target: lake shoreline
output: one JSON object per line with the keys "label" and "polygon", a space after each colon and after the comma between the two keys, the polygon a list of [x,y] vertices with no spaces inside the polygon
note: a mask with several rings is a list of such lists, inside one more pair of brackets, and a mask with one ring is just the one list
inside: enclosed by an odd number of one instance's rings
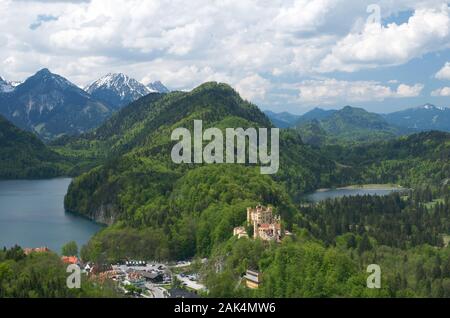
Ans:
{"label": "lake shoreline", "polygon": [[62,246],[68,242],[75,241],[79,247],[83,246],[97,233],[106,227],[77,212],[65,210],[64,199],[72,178],[57,177],[48,179],[26,180],[12,179],[0,181],[0,247],[18,245],[24,248],[33,248],[45,246],[58,254]]}
{"label": "lake shoreline", "polygon": [[400,185],[396,184],[365,184],[361,185],[350,185],[341,187],[327,188],[322,188],[318,189],[313,192],[309,193],[309,194],[325,192],[337,190],[360,190],[358,189],[366,190],[404,190],[408,189]]}
{"label": "lake shoreline", "polygon": [[311,193],[306,194],[302,197],[308,202],[319,202],[328,199],[335,199],[343,197],[367,195],[387,195],[393,192],[399,192],[404,191],[409,189],[396,184],[365,184],[363,185],[351,185],[342,187],[332,188],[326,188],[318,189]]}

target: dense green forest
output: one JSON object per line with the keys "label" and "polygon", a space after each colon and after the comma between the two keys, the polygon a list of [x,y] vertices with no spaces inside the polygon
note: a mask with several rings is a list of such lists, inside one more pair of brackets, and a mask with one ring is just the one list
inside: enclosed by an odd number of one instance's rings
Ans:
{"label": "dense green forest", "polygon": [[65,173],[70,164],[64,162],[63,158],[56,153],[48,149],[44,143],[31,133],[22,130],[18,128],[1,116],[0,117],[0,179],[35,178],[42,178],[59,176]]}
{"label": "dense green forest", "polygon": [[412,135],[392,140],[346,146],[330,146],[322,148],[327,157],[352,168],[352,175],[348,175],[347,184],[382,183],[396,183],[408,187],[427,186],[438,186],[447,184],[450,180],[450,134],[445,132],[430,131]]}
{"label": "dense green forest", "polygon": [[[261,175],[258,167],[239,165],[176,165],[171,161],[170,152],[175,142],[170,140],[171,131],[178,127],[187,127],[192,129],[193,119],[202,119],[205,128],[213,126],[223,129],[229,127],[272,127],[267,117],[255,106],[245,101],[227,84],[207,83],[188,93],[178,92],[156,97],[149,96],[123,109],[127,116],[117,116],[93,133],[76,140],[69,140],[64,147],[81,151],[91,151],[96,148],[109,149],[111,156],[104,164],[75,179],[69,189],[65,202],[66,208],[78,212],[105,223],[114,225],[95,237],[84,252],[93,257],[93,246],[109,246],[106,240],[113,240],[112,235],[120,236],[130,228],[138,229],[134,234],[144,233],[146,228],[163,229],[163,240],[167,242],[169,254],[162,249],[158,252],[173,259],[178,259],[197,255],[208,255],[213,246],[228,239],[234,226],[240,225],[244,220],[246,207],[260,202],[269,203],[277,207],[289,228],[295,210],[292,198],[305,192],[335,182],[343,169],[317,151],[302,143],[300,136],[294,131],[282,132],[280,143],[280,172],[274,177]],[[125,248],[107,252],[112,257],[125,257],[119,251],[127,252]]]}
{"label": "dense green forest", "polygon": [[[448,246],[450,229],[449,217],[450,209],[450,187],[427,187],[409,190],[385,196],[359,196],[328,200],[315,204],[302,204],[292,227],[294,235],[284,239],[281,245],[273,244],[268,245],[261,241],[233,238],[214,249],[209,262],[203,269],[204,278],[212,296],[223,297],[337,297],[450,297],[450,250]],[[262,273],[262,289],[250,290],[237,283],[248,268],[257,269]],[[365,288],[366,269],[369,264],[379,264],[382,272],[382,289],[374,290]]]}
{"label": "dense green forest", "polygon": [[450,207],[449,202],[450,194],[447,187],[445,195],[439,196],[433,201],[432,191],[428,188],[423,190],[415,190],[403,196],[399,192],[388,196],[367,196],[345,197],[339,200],[329,200],[301,208],[307,222],[302,218],[298,224],[301,228],[305,228],[317,238],[328,244],[335,244],[337,236],[347,233],[362,236],[367,235],[374,239],[380,244],[404,249],[424,244],[440,247],[444,246],[444,236],[450,233]]}
{"label": "dense green forest", "polygon": [[[203,276],[212,297],[450,297],[450,249],[425,244],[406,249],[396,248],[379,244],[374,239],[364,235],[343,234],[335,237],[336,244],[328,245],[310,236],[307,231],[297,230],[295,236],[284,239],[280,245],[267,245],[260,241],[233,238],[216,249],[202,270]],[[239,283],[248,268],[259,270],[262,274],[261,288],[254,290],[247,289]],[[369,289],[365,286],[368,275],[366,271],[368,264],[378,264],[381,269],[381,289]]]}
{"label": "dense green forest", "polygon": [[[171,131],[179,127],[185,127],[192,131],[194,119],[203,121],[204,128],[217,127],[223,130],[228,127],[272,127],[268,118],[254,105],[244,100],[227,84],[205,83],[192,91],[148,95],[122,109],[97,129],[77,137],[65,137],[52,142],[48,154],[67,163],[59,173],[78,175],[71,184],[65,199],[65,208],[109,225],[93,237],[81,250],[82,259],[103,263],[132,258],[164,260],[177,260],[195,257],[206,257],[210,260],[201,271],[211,296],[300,297],[357,297],[450,296],[449,257],[449,227],[450,133],[428,132],[397,138],[393,128],[377,122],[378,118],[363,118],[374,129],[383,128],[386,134],[382,134],[371,143],[360,143],[344,138],[339,142],[329,142],[329,132],[316,125],[313,137],[324,140],[310,145],[302,141],[308,138],[300,129],[284,129],[280,136],[280,169],[276,175],[262,175],[258,165],[224,164],[174,164],[169,155],[175,142],[170,140]],[[281,216],[283,228],[294,233],[280,244],[266,244],[262,242],[232,237],[233,227],[245,224],[246,208],[260,203],[273,206],[275,213]],[[346,198],[313,204],[304,202],[303,195],[318,188],[357,184],[390,182],[407,187],[407,191],[383,197],[369,196]],[[373,262],[383,267],[382,290],[370,290],[365,287],[366,267]],[[248,267],[263,272],[263,286],[256,291],[245,289],[239,282]],[[348,118],[336,120],[336,132],[348,126]],[[367,136],[372,131],[360,130]],[[359,118],[365,114],[356,111]]]}
{"label": "dense green forest", "polygon": [[20,247],[16,246],[9,249],[0,250],[0,298],[8,297],[27,298],[60,298],[91,297],[95,298],[102,297],[117,297],[120,295],[113,284],[109,282],[102,284],[88,280],[83,274],[82,277],[81,288],[68,289],[66,283],[67,276],[66,269],[59,256],[53,252],[33,253],[26,255]]}

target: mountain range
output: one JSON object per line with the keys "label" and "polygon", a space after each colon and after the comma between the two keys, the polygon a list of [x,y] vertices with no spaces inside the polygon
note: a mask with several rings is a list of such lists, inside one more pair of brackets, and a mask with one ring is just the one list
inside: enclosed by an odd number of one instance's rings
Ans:
{"label": "mountain range", "polygon": [[94,98],[102,102],[116,110],[150,93],[166,93],[170,91],[159,81],[152,83],[146,86],[134,79],[122,73],[110,73],[97,80],[86,87],[85,90],[88,93]]}
{"label": "mountain range", "polygon": [[44,139],[51,139],[66,134],[78,134],[98,126],[105,119],[110,116],[111,112],[110,108],[106,105],[93,98],[87,93],[66,79],[56,74],[51,73],[48,69],[42,69],[18,86],[11,92],[0,94],[0,113],[20,128],[34,132]]}
{"label": "mountain range", "polygon": [[450,131],[450,108],[438,107],[430,104],[421,106],[387,114],[378,114],[369,112],[361,108],[347,106],[339,110],[325,110],[320,108],[316,108],[302,115],[296,115],[285,112],[281,113],[265,112],[275,126],[282,128],[295,128],[300,131],[304,140],[309,143],[317,145],[325,142],[332,143],[339,141],[349,142],[360,141],[371,141],[394,137],[405,134],[410,134],[416,132],[433,130]]}
{"label": "mountain range", "polygon": [[76,135],[90,130],[97,127],[115,111],[143,96],[156,91],[161,92],[168,92],[167,88],[159,81],[152,83],[147,87],[124,74],[109,74],[96,81],[87,87],[85,91],[61,76],[53,73],[46,69],[42,69],[22,83],[9,82],[0,77],[0,113],[20,128],[36,133],[42,140],[51,140],[64,135]]}
{"label": "mountain range", "polygon": [[[110,73],[93,82],[83,90],[63,77],[53,73],[46,69],[42,69],[22,83],[8,81],[0,77],[0,113],[20,128],[36,133],[42,140],[52,140],[63,135],[77,135],[98,127],[115,112],[144,96],[152,93],[165,94],[170,92],[159,80],[145,85],[123,73]],[[348,106],[340,110],[327,110],[316,108],[302,115],[296,115],[285,112],[281,113],[265,112],[275,126],[282,128],[295,128],[301,131],[304,140],[313,144],[328,142],[334,143],[339,140],[348,141],[363,141],[383,139],[425,130],[437,130],[450,131],[450,108],[441,108],[429,104],[422,106],[388,114],[374,114],[359,108]]]}
{"label": "mountain range", "polygon": [[402,111],[386,114],[383,115],[387,122],[400,126],[417,130],[437,130],[450,131],[450,108],[440,107],[430,104],[426,104],[420,107],[410,108]]}
{"label": "mountain range", "polygon": [[392,138],[405,134],[412,133],[413,131],[388,123],[381,115],[368,112],[361,108],[347,106],[342,109],[337,111],[315,111],[320,117],[303,121],[299,121],[295,128],[299,131],[304,141],[308,143],[316,145],[326,143],[349,142],[361,142],[381,140]]}
{"label": "mountain range", "polygon": [[[413,129],[417,131],[437,130],[450,131],[450,108],[444,107],[440,107],[430,104],[426,104],[424,105],[386,114],[379,114],[389,123],[401,127]],[[280,128],[291,128],[313,120],[323,120],[328,118],[338,111],[334,109],[326,110],[317,107],[301,115],[292,114],[288,112],[277,113],[270,111],[265,111],[265,113],[271,120],[274,125]]]}

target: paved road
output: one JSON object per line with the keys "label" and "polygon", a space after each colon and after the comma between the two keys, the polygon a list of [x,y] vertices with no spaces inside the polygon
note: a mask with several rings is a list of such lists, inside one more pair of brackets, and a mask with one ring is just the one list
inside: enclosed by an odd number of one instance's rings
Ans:
{"label": "paved road", "polygon": [[145,286],[149,291],[153,297],[154,298],[167,298],[167,291],[163,288],[155,285],[151,283],[145,283]]}
{"label": "paved road", "polygon": [[199,282],[189,280],[187,277],[182,277],[181,275],[177,275],[178,280],[182,281],[181,282],[186,284],[186,286],[195,290],[205,290],[206,288],[203,284],[197,283]]}

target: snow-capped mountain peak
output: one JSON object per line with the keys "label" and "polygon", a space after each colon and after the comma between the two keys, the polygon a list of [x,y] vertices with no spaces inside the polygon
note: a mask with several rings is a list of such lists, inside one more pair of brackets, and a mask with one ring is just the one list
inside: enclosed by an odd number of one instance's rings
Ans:
{"label": "snow-capped mountain peak", "polygon": [[119,108],[128,104],[150,93],[158,92],[159,93],[164,93],[169,91],[167,89],[160,81],[152,83],[152,86],[146,86],[135,79],[128,76],[122,73],[108,73],[85,88],[85,91],[89,93],[93,97],[115,108]]}
{"label": "snow-capped mountain peak", "polygon": [[136,92],[142,96],[148,93],[148,89],[142,84],[136,80],[122,73],[108,73],[88,86],[85,90],[89,93],[91,93],[96,90],[103,88],[114,90],[116,92],[120,95],[124,96],[130,92]]}
{"label": "snow-capped mountain peak", "polygon": [[428,103],[418,107],[419,109],[432,110],[438,110],[442,111],[445,110],[445,107],[441,107],[437,106]]}
{"label": "snow-capped mountain peak", "polygon": [[12,82],[10,82],[4,79],[0,76],[0,93],[9,93],[13,91],[14,91],[15,87]]}
{"label": "snow-capped mountain peak", "polygon": [[92,95],[93,97],[106,103],[114,108],[119,108],[130,103],[151,92],[146,86],[134,79],[122,73],[108,73],[85,88],[85,91]]}

